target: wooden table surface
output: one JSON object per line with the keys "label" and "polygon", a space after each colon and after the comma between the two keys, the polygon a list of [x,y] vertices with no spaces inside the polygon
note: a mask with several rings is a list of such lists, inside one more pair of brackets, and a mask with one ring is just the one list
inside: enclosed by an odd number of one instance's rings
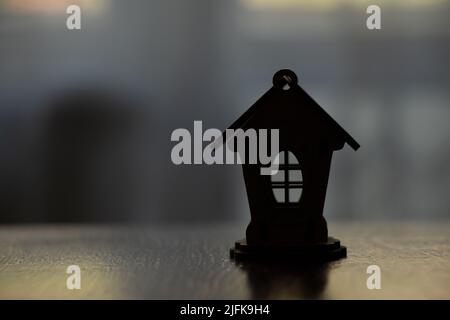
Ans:
{"label": "wooden table surface", "polygon": [[[397,223],[329,224],[330,234],[340,239],[348,249],[348,258],[320,267],[308,268],[292,265],[236,264],[229,259],[229,249],[235,241],[244,235],[245,225],[193,226],[180,227],[84,226],[0,226],[0,298],[62,299],[244,299],[259,298],[292,299],[314,298],[337,299],[450,299],[450,223]],[[81,269],[81,290],[67,290],[66,285],[66,268],[70,265],[79,265]],[[369,265],[378,265],[381,269],[381,290],[369,290],[366,285],[367,275],[366,270]]]}

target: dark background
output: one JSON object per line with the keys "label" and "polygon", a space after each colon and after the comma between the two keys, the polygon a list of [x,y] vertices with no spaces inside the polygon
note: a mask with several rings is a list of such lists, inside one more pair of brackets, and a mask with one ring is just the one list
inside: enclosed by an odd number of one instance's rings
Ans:
{"label": "dark background", "polygon": [[[202,120],[205,128],[226,128],[270,87],[273,73],[282,67],[296,70],[300,83],[363,147],[355,153],[348,146],[334,156],[324,214],[331,220],[394,219],[436,220],[450,217],[450,105],[450,1],[378,1],[382,11],[382,30],[371,31],[366,28],[366,8],[372,1],[304,0],[198,0],[122,1],[116,0],[66,1],[0,0],[0,222],[148,222],[159,223],[224,221],[250,218],[240,166],[174,166],[170,159],[170,133],[177,128],[193,129],[193,120]],[[70,4],[79,4],[82,9],[82,31],[67,31],[65,9]]]}

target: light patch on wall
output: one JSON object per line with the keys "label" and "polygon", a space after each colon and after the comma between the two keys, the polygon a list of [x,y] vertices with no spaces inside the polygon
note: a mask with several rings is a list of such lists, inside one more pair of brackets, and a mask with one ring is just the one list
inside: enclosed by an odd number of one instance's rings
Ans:
{"label": "light patch on wall", "polygon": [[84,12],[84,10],[95,13],[99,13],[105,10],[106,5],[108,1],[104,0],[4,0],[0,2],[0,6],[4,9],[24,14],[65,14],[66,8],[70,5],[74,4],[80,6]]}
{"label": "light patch on wall", "polygon": [[446,3],[446,0],[401,0],[397,1],[387,0],[341,0],[313,0],[315,1],[307,0],[240,0],[246,8],[252,10],[285,10],[300,9],[323,10],[332,10],[342,6],[366,7],[371,4],[375,3],[380,6],[399,7],[412,7],[429,6],[440,5]]}

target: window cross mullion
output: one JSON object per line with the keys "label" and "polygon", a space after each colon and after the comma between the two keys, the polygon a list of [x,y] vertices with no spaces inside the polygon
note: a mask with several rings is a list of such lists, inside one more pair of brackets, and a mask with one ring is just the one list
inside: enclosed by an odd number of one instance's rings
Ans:
{"label": "window cross mullion", "polygon": [[[289,170],[287,169],[285,171],[284,169],[284,174],[285,192],[285,203],[289,203]],[[288,167],[289,165],[289,155],[287,151],[285,151],[284,154],[284,162]]]}
{"label": "window cross mullion", "polygon": [[[281,172],[277,173],[277,179],[271,178],[271,184],[272,192],[275,194],[276,202],[281,203],[285,206],[293,205],[299,201],[303,187],[302,170],[297,158],[292,154],[288,151],[283,151],[279,154],[284,157],[280,161],[278,168]],[[294,162],[290,164],[290,160]],[[289,157],[292,156],[292,159]]]}

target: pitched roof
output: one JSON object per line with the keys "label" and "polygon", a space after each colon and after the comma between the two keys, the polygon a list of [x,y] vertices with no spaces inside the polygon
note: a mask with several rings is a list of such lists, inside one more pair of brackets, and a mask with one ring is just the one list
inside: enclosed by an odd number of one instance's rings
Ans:
{"label": "pitched roof", "polygon": [[[323,118],[327,121],[342,135],[344,140],[350,147],[356,151],[360,146],[358,142],[346,131],[310,96],[297,84],[297,76],[290,70],[281,70],[274,75],[274,86],[268,91],[254,104],[235,121],[230,125],[228,129],[236,129],[245,127],[245,124],[257,113],[265,98],[267,96],[271,94],[273,90],[278,90],[286,85],[290,85],[295,89],[300,91],[302,95],[306,98],[308,104],[315,108]],[[223,141],[225,141],[225,130],[223,133]]]}

